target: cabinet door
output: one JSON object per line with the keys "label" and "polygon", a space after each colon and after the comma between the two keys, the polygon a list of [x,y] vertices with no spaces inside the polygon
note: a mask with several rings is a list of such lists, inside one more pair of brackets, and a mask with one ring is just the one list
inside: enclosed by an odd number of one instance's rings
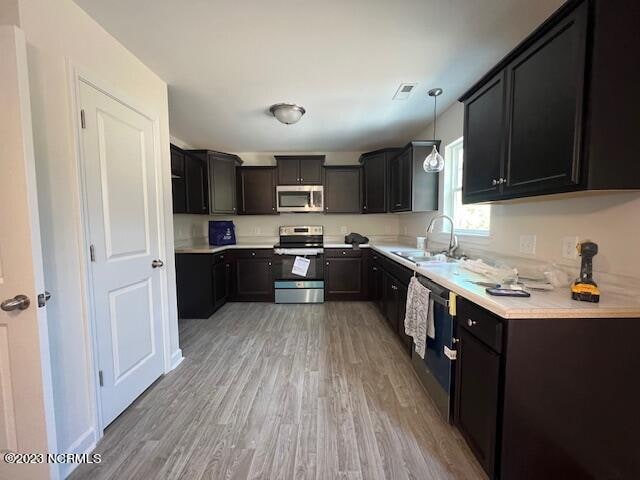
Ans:
{"label": "cabinet door", "polygon": [[236,287],[235,298],[240,301],[254,301],[258,302],[262,301],[266,302],[273,301],[274,297],[274,283],[272,273],[272,262],[271,258],[263,258],[239,257],[235,259],[236,275]]}
{"label": "cabinet door", "polygon": [[175,254],[176,283],[178,314],[179,318],[197,318],[202,319],[207,318],[214,312],[215,308],[213,295],[212,270],[211,272],[212,260],[211,255],[207,254]]}
{"label": "cabinet door", "polygon": [[330,168],[325,168],[324,192],[325,213],[360,213],[361,209],[361,192],[360,167],[332,167]]}
{"label": "cabinet door", "polygon": [[491,80],[480,90],[465,102],[464,123],[463,199],[463,203],[471,203],[496,199],[501,191],[502,168],[504,159],[505,111],[505,75],[503,71]]}
{"label": "cabinet door", "polygon": [[279,158],[277,160],[278,180],[277,185],[296,185],[300,183],[300,160],[296,158],[289,159]]}
{"label": "cabinet door", "polygon": [[185,170],[185,156],[183,152],[172,147],[171,148],[171,159],[172,189],[173,213],[187,213],[187,202]]}
{"label": "cabinet door", "polygon": [[394,212],[411,211],[411,203],[412,159],[413,152],[412,148],[408,148],[390,161],[390,197],[391,195],[390,211]]}
{"label": "cabinet door", "polygon": [[238,213],[243,214],[276,214],[275,185],[276,169],[271,167],[242,167],[237,170],[237,175]]}
{"label": "cabinet door", "polygon": [[216,260],[212,266],[213,280],[213,295],[215,308],[217,309],[225,303],[227,298],[226,270],[224,260]]}
{"label": "cabinet door", "polygon": [[397,296],[397,334],[407,350],[410,352],[413,344],[413,338],[405,333],[405,329],[404,322],[406,310],[408,287],[397,282],[396,298]]}
{"label": "cabinet door", "polygon": [[187,209],[188,213],[197,214],[208,214],[209,210],[208,195],[209,195],[208,182],[208,171],[207,162],[201,159],[190,156],[185,154],[186,189],[187,191]]}
{"label": "cabinet door", "polygon": [[363,276],[363,262],[362,257],[346,257],[344,258],[326,258],[325,263],[325,291],[327,300],[362,300],[364,295]]}
{"label": "cabinet door", "polygon": [[394,279],[384,271],[382,284],[383,288],[382,298],[383,314],[387,322],[394,333],[397,333],[398,318],[397,297],[397,285]]}
{"label": "cabinet door", "polygon": [[309,159],[301,159],[299,168],[300,176],[300,184],[307,185],[322,185],[322,169],[324,161],[323,159],[315,159],[311,158]]}
{"label": "cabinet door", "polygon": [[385,213],[387,210],[387,193],[388,189],[387,180],[387,154],[380,153],[375,155],[365,158],[363,163],[364,191],[363,213]]}
{"label": "cabinet door", "polygon": [[210,213],[223,214],[232,214],[236,213],[236,164],[235,159],[217,157],[210,155],[209,159]]}
{"label": "cabinet door", "polygon": [[456,382],[455,422],[482,466],[492,479],[495,466],[499,370],[500,360],[499,355],[478,340],[464,329],[459,327],[458,331],[459,337]]}
{"label": "cabinet door", "polygon": [[579,183],[580,155],[584,92],[587,10],[588,2],[584,2],[553,29],[524,52],[507,67],[507,80],[511,105],[508,121],[509,125],[505,193],[510,195],[530,193],[536,194],[570,189]]}

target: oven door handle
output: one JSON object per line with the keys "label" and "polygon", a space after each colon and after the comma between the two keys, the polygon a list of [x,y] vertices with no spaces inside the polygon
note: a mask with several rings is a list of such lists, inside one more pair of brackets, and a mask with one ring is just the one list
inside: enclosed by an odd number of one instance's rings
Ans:
{"label": "oven door handle", "polygon": [[314,256],[325,253],[322,248],[277,248],[273,250],[275,255],[284,255],[307,256]]}

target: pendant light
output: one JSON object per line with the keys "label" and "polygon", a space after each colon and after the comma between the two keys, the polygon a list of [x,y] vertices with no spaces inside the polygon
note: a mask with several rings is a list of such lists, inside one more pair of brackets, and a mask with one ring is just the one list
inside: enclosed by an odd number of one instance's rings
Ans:
{"label": "pendant light", "polygon": [[[428,173],[434,173],[441,172],[444,168],[444,159],[437,149],[436,145],[433,145],[432,152],[425,158],[423,165],[424,170]],[[428,95],[434,98],[434,108],[433,131],[433,140],[437,139],[436,138],[437,104],[437,97],[443,93],[442,88],[435,88],[428,91]]]}

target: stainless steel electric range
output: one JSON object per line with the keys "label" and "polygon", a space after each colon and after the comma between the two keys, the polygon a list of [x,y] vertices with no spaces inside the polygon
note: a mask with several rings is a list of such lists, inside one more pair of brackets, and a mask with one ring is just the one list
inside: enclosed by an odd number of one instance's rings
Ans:
{"label": "stainless steel electric range", "polygon": [[279,230],[279,243],[274,246],[274,255],[275,303],[324,303],[324,239],[322,226],[281,226]]}

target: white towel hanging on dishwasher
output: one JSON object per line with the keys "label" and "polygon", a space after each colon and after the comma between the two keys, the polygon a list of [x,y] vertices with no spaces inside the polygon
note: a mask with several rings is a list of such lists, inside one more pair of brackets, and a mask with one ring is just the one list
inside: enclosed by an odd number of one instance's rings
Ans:
{"label": "white towel hanging on dishwasher", "polygon": [[404,322],[406,334],[413,337],[413,341],[415,350],[422,359],[425,355],[427,336],[430,338],[435,338],[435,328],[433,316],[433,300],[430,298],[431,292],[428,288],[421,284],[415,276],[412,277],[408,288],[406,309]]}

